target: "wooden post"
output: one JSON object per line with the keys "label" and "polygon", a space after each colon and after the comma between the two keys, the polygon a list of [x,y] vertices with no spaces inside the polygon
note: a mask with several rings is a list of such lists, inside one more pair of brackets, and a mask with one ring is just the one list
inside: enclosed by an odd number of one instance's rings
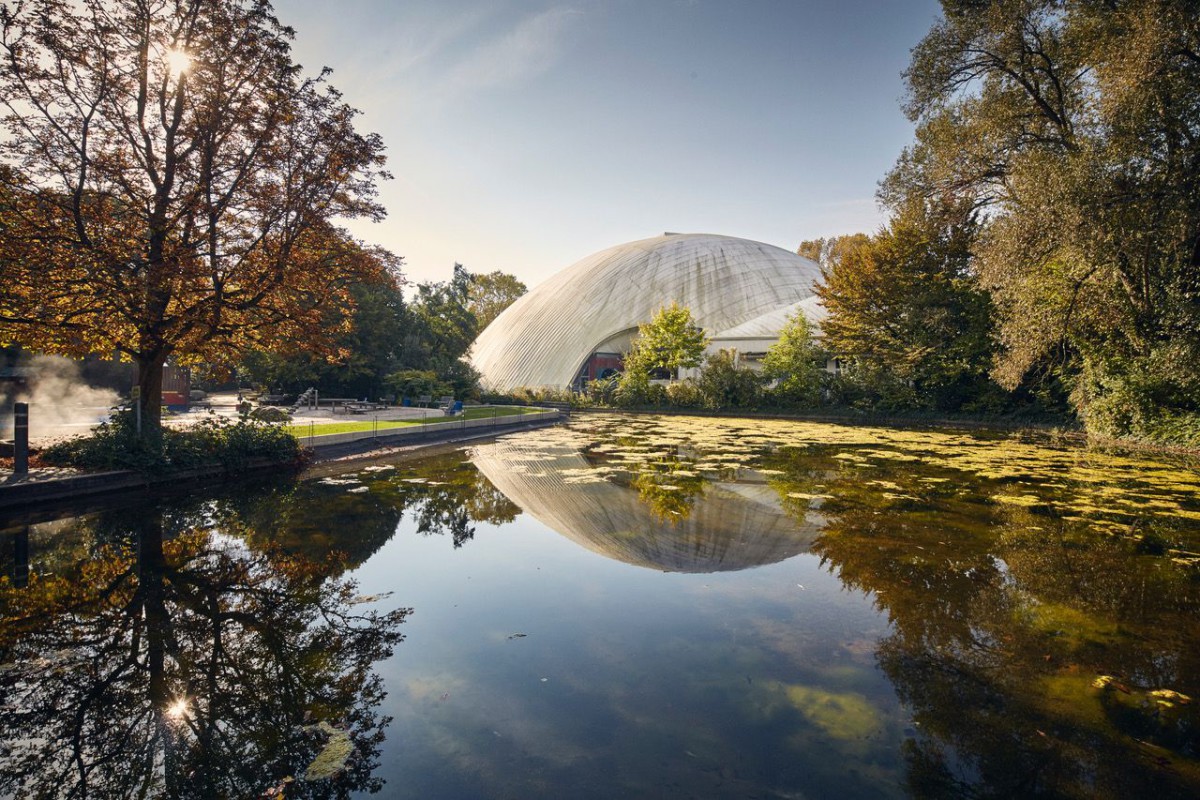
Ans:
{"label": "wooden post", "polygon": [[19,475],[27,474],[28,470],[29,422],[29,408],[27,403],[17,402],[14,406],[14,474]]}

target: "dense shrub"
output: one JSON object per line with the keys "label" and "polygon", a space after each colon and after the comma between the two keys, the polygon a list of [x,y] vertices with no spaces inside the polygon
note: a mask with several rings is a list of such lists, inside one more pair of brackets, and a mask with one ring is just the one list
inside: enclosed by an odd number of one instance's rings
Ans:
{"label": "dense shrub", "polygon": [[438,371],[439,378],[451,386],[451,394],[458,399],[477,399],[480,394],[479,384],[481,379],[480,373],[469,363],[462,359],[457,359],[441,366]]}
{"label": "dense shrub", "polygon": [[1176,343],[1157,346],[1148,356],[1123,358],[1108,355],[1103,359],[1085,358],[1082,374],[1077,378],[1071,398],[1089,433],[1110,437],[1125,437],[1193,446],[1200,441],[1200,371],[1193,366],[1200,354],[1193,349]]}
{"label": "dense shrub", "polygon": [[762,389],[762,379],[760,374],[751,369],[739,367],[732,352],[727,350],[722,350],[709,356],[696,384],[704,406],[715,410],[735,408],[753,408],[758,405]]}
{"label": "dense shrub", "polygon": [[435,398],[455,394],[454,388],[450,383],[440,380],[436,372],[429,370],[414,370],[410,369],[397,371],[386,376],[384,380],[385,389],[399,398],[406,397],[415,398],[426,395]]}
{"label": "dense shrub", "polygon": [[695,381],[687,379],[669,384],[665,388],[667,399],[671,406],[681,408],[696,408],[704,406],[704,396]]}
{"label": "dense shrub", "polygon": [[666,390],[662,384],[652,382],[648,373],[640,369],[627,369],[620,377],[614,395],[614,403],[620,407],[629,408],[666,405],[667,400]]}
{"label": "dense shrub", "polygon": [[260,407],[249,412],[249,417],[260,422],[271,423],[286,423],[291,422],[292,416],[290,412],[281,408],[275,407]]}
{"label": "dense shrub", "polygon": [[615,405],[617,389],[619,385],[620,375],[616,374],[592,381],[586,386],[586,399],[591,405],[608,406]]}
{"label": "dense shrub", "polygon": [[926,410],[929,406],[910,383],[900,378],[892,372],[868,363],[855,363],[843,372],[826,378],[823,387],[825,404],[867,411],[884,411],[889,412]]}
{"label": "dense shrub", "polygon": [[255,459],[264,459],[281,464],[300,465],[305,460],[299,442],[282,426],[249,418],[233,421],[220,417],[212,417],[186,430],[163,429],[158,440],[147,439],[137,433],[133,415],[126,411],[115,414],[111,421],[98,426],[91,436],[73,439],[53,445],[43,450],[42,457],[47,464],[90,470],[133,470],[143,472],[160,472],[205,465],[222,465],[230,472],[241,472]]}
{"label": "dense shrub", "polygon": [[543,387],[533,389],[522,387],[508,392],[504,392],[493,390],[484,390],[480,392],[479,399],[486,404],[513,405],[536,405],[549,403],[560,404],[568,404],[572,407],[585,407],[589,404],[585,395],[573,392],[569,389],[559,389]]}

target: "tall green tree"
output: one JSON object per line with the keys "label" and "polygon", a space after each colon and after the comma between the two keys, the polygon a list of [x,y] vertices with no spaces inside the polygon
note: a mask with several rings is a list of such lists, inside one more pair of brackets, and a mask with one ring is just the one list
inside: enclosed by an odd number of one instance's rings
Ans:
{"label": "tall green tree", "polygon": [[821,376],[823,372],[824,351],[816,342],[811,325],[802,313],[797,312],[794,316],[789,318],[780,335],[779,340],[768,349],[762,361],[763,377],[776,382],[773,393],[781,401],[811,406],[817,404],[820,399]]}
{"label": "tall green tree", "polygon": [[639,370],[645,372],[661,371],[676,379],[679,369],[698,367],[704,360],[704,351],[709,341],[703,330],[695,321],[689,309],[673,302],[668,306],[661,308],[649,322],[639,325],[638,335],[625,359],[625,370]]}
{"label": "tall green tree", "polygon": [[513,275],[497,270],[486,274],[472,274],[468,291],[468,309],[476,318],[478,330],[482,332],[500,313],[527,292],[527,286]]}
{"label": "tall green tree", "polygon": [[266,0],[181,0],[177,2],[32,0],[0,4],[0,164],[8,166],[0,175],[0,340],[68,355],[117,352],[135,362],[147,435],[158,433],[163,365],[168,360],[230,362],[243,350],[291,341],[328,343],[325,311],[331,304],[350,303],[349,286],[382,277],[388,265],[352,241],[333,221],[384,216],[375,196],[384,161],[382,140],[355,130],[355,112],[326,81],[327,73],[306,78],[290,54],[292,30],[279,21]]}
{"label": "tall green tree", "polygon": [[474,391],[479,376],[465,359],[478,331],[478,321],[470,306],[471,274],[460,264],[455,263],[450,281],[426,282],[418,285],[416,295],[409,305],[410,321],[401,358],[402,366],[407,369],[434,370],[439,378],[453,385],[457,396]]}
{"label": "tall green tree", "polygon": [[993,289],[999,312],[998,379],[1013,387],[1031,370],[1052,362],[1074,385],[1073,401],[1091,429],[1105,433],[1154,435],[1161,425],[1200,413],[1200,133],[1200,14],[1192,0],[992,0],[943,0],[943,17],[915,49],[908,73],[907,113],[918,123],[917,138],[883,186],[884,197],[894,199],[914,192],[933,199],[950,197],[984,209],[989,222],[977,248],[979,275]]}
{"label": "tall green tree", "polygon": [[689,309],[672,302],[670,306],[661,307],[650,321],[639,325],[638,334],[624,360],[624,366],[615,395],[621,405],[643,405],[664,397],[650,381],[653,376],[677,379],[679,369],[698,367],[703,361],[708,340],[703,330],[695,322]]}
{"label": "tall green tree", "polygon": [[376,397],[386,392],[385,377],[398,368],[405,339],[411,327],[411,317],[403,296],[403,280],[397,275],[392,275],[387,280],[350,287],[353,306],[328,309],[326,316],[330,330],[338,331],[326,352],[314,353],[302,342],[294,342],[290,348],[273,351],[256,350],[247,353],[240,363],[239,372],[256,384],[298,393],[311,386],[316,387],[323,396]]}

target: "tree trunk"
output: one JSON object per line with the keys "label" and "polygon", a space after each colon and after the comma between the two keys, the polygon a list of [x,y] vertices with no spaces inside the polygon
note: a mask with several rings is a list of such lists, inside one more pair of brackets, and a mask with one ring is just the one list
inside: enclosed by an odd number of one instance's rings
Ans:
{"label": "tree trunk", "polygon": [[165,710],[171,700],[165,666],[166,644],[169,634],[169,619],[166,611],[163,540],[162,523],[156,512],[151,511],[142,518],[137,520],[138,591],[140,596],[142,616],[145,622],[146,662],[149,673],[149,689],[151,703],[159,710]]}
{"label": "tree trunk", "polygon": [[[175,727],[184,723],[183,715],[188,707],[177,709],[175,703],[187,703],[187,698],[176,696],[172,686],[167,661],[172,639],[172,622],[167,605],[166,562],[163,547],[163,527],[162,514],[156,509],[152,509],[136,520],[138,589],[142,616],[145,623],[145,662],[148,675],[149,702],[154,709],[163,748],[163,761],[168,787],[179,773]],[[161,376],[161,361],[157,372]]]}
{"label": "tree trunk", "polygon": [[149,357],[142,357],[137,360],[137,387],[139,391],[139,397],[136,402],[141,410],[141,430],[143,438],[152,439],[159,438],[161,431],[162,388],[164,369],[162,356],[156,354]]}

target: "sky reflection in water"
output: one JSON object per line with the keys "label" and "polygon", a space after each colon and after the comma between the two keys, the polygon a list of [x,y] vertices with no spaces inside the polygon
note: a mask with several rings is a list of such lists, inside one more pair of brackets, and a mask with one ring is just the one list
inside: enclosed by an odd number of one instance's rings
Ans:
{"label": "sky reflection in water", "polygon": [[[178,692],[215,673],[205,717],[255,743],[253,762],[226,785],[260,790],[304,771],[332,737],[311,727],[323,719],[349,731],[354,750],[337,777],[286,785],[287,796],[330,797],[382,787],[386,797],[848,797],[1000,795],[1187,797],[1200,791],[1197,734],[1200,662],[1200,484],[1185,466],[993,437],[792,423],[586,416],[563,428],[516,435],[470,449],[152,510],[132,521],[127,510],[33,527],[30,539],[33,589],[50,587],[48,576],[90,575],[86,557],[104,553],[109,571],[74,583],[70,599],[4,584],[3,660],[38,647],[47,662],[1,672],[6,690],[92,656],[62,610],[82,597],[94,630],[119,630],[102,658],[143,653],[125,674],[147,722],[137,747],[176,754],[197,775],[218,787],[212,741],[166,728]],[[216,597],[247,649],[223,674],[209,634],[219,615],[205,610],[200,587]],[[151,602],[170,623],[156,678],[145,640],[128,609]],[[270,713],[224,699],[272,692],[246,675],[298,675]],[[60,761],[0,749],[4,775],[49,773]],[[329,611],[374,614],[375,638],[329,623]],[[163,568],[146,576],[145,527],[162,529]],[[35,720],[9,701],[0,710],[6,742]],[[97,599],[123,565],[130,574],[121,605]],[[261,586],[284,592],[290,626],[254,592]],[[115,789],[130,777],[98,769],[90,785]],[[15,526],[4,541],[5,573],[14,569]],[[89,734],[102,739],[115,723],[98,713]],[[150,771],[172,788],[170,759]],[[263,615],[257,627],[239,622],[238,611]]]}

